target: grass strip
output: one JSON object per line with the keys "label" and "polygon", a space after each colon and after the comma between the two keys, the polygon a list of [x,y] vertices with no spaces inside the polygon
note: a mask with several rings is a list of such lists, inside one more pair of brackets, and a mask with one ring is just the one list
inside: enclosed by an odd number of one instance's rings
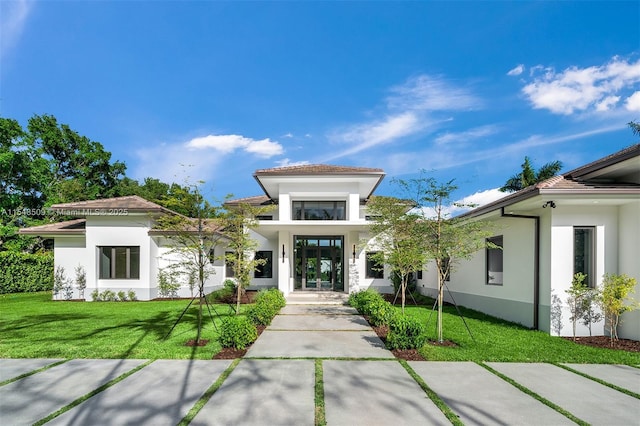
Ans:
{"label": "grass strip", "polygon": [[577,417],[568,411],[550,401],[527,388],[505,375],[485,364],[481,362],[477,362],[477,364],[504,380],[526,394],[532,397],[545,405],[553,409],[571,420],[581,426],[589,426],[589,423]]}
{"label": "grass strip", "polygon": [[315,407],[315,413],[314,422],[315,426],[326,426],[325,406],[324,395],[323,368],[322,361],[321,359],[315,359],[315,391],[314,395]]}
{"label": "grass strip", "polygon": [[634,392],[630,390],[623,388],[611,383],[605,381],[596,377],[591,376],[578,370],[572,369],[571,367],[561,364],[557,363],[553,363],[553,365],[557,366],[577,375],[581,376],[613,389],[617,391],[638,399],[640,399],[640,394]]}
{"label": "grass strip", "polygon": [[57,361],[51,364],[49,364],[38,369],[27,372],[13,378],[8,379],[4,381],[0,382],[0,387],[19,380],[37,373],[47,370],[51,368],[62,364],[70,360],[66,359],[65,360]]}
{"label": "grass strip", "polygon": [[83,402],[100,393],[123,380],[155,361],[156,360],[147,360],[147,361],[128,371],[97,388],[72,402],[44,418],[34,423],[33,426],[39,426],[44,424],[77,406]]}
{"label": "grass strip", "polygon": [[406,360],[401,360],[400,358],[399,362],[409,374],[419,385],[431,400],[441,411],[454,426],[464,426],[464,423],[459,418],[451,409],[426,383],[411,367]]}
{"label": "grass strip", "polygon": [[194,405],[185,416],[178,424],[178,426],[186,426],[193,420],[198,413],[221,386],[228,377],[240,362],[243,358],[236,358],[220,376],[205,392]]}

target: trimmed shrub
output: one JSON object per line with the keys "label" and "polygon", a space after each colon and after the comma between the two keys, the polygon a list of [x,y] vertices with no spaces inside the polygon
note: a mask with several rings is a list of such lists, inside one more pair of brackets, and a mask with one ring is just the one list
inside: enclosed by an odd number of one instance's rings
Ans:
{"label": "trimmed shrub", "polygon": [[350,294],[349,299],[349,304],[357,310],[364,315],[370,315],[367,311],[367,306],[375,301],[384,301],[383,297],[376,290],[372,289],[366,289],[368,290],[361,291],[354,293]]}
{"label": "trimmed shrub", "polygon": [[272,320],[282,307],[286,306],[286,301],[282,293],[278,289],[272,288],[273,289],[259,291],[255,298],[255,304],[248,309],[247,315],[255,325],[261,325],[265,326],[270,324]]}
{"label": "trimmed shrub", "polygon": [[36,254],[31,254],[8,251],[0,252],[0,294],[10,293],[27,292],[45,291],[53,289],[54,264],[52,253]]}
{"label": "trimmed shrub", "polygon": [[245,316],[236,315],[223,319],[220,330],[220,335],[219,339],[222,346],[237,349],[244,349],[256,340],[258,336],[256,326],[252,323],[250,319]]}
{"label": "trimmed shrub", "polygon": [[396,311],[391,304],[383,300],[375,300],[367,305],[368,314],[366,314],[368,317],[369,323],[373,326],[389,325],[396,313]]}
{"label": "trimmed shrub", "polygon": [[417,318],[405,315],[397,315],[392,320],[389,327],[389,332],[387,336],[387,346],[391,349],[417,349],[423,346],[427,339],[425,328],[421,321]]}

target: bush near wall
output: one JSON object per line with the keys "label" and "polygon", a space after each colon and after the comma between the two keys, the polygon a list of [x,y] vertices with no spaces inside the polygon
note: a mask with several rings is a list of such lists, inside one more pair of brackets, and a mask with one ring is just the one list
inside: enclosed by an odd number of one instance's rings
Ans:
{"label": "bush near wall", "polygon": [[32,254],[8,251],[0,252],[0,294],[23,292],[31,292],[52,290],[53,286],[54,258],[52,253],[36,254]]}

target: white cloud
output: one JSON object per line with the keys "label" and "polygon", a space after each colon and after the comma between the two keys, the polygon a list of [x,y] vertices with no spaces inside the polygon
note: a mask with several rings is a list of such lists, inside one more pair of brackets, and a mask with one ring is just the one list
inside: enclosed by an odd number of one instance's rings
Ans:
{"label": "white cloud", "polygon": [[0,57],[4,56],[6,53],[16,45],[23,32],[30,14],[36,2],[24,0],[18,0],[16,1],[3,1],[1,6],[2,12],[0,15]]}
{"label": "white cloud", "polygon": [[[480,191],[458,200],[443,209],[443,213],[449,217],[453,217],[495,201],[507,195],[499,190],[497,187],[489,190]],[[434,208],[423,208],[423,214],[427,217],[435,217],[436,215]],[[475,207],[467,207],[471,205]]]}
{"label": "white cloud", "polygon": [[[558,114],[568,115],[578,112],[593,110],[601,112],[611,110],[622,97],[627,97],[630,90],[634,91],[640,83],[640,60],[633,62],[615,56],[609,63],[599,66],[594,66],[583,68],[572,66],[559,73],[553,69],[540,66],[532,67],[532,73],[533,81],[526,85],[522,90],[535,109],[547,109],[553,113]],[[624,102],[628,104],[628,99]]]}
{"label": "white cloud", "polygon": [[292,138],[295,136],[290,132],[287,133],[281,136],[284,138]]}
{"label": "white cloud", "polygon": [[305,165],[310,164],[309,161],[296,161],[292,162],[289,158],[286,158],[275,162],[279,167],[296,166]]}
{"label": "white cloud", "polygon": [[627,98],[625,103],[625,107],[627,110],[635,112],[640,111],[640,91],[637,91]]}
{"label": "white cloud", "polygon": [[268,158],[273,156],[282,154],[284,151],[281,144],[272,141],[268,138],[260,140],[256,140],[238,135],[207,135],[209,136],[194,138],[185,144],[186,148],[199,149],[203,149],[212,148],[223,153],[230,153],[239,149],[249,153],[257,154],[262,157]]}
{"label": "white cloud", "polygon": [[525,68],[523,64],[519,64],[514,68],[508,71],[507,74],[509,76],[516,76],[520,75],[524,72]]}

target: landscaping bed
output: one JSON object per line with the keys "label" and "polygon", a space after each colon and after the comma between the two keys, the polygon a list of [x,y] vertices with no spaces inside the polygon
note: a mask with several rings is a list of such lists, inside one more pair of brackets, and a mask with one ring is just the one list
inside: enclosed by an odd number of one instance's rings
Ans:
{"label": "landscaping bed", "polygon": [[[606,336],[589,336],[587,337],[576,337],[575,342],[577,344],[593,347],[628,351],[631,352],[640,352],[640,341],[636,341],[627,339],[622,339],[611,341],[610,337]],[[573,341],[573,337],[564,337],[565,340]]]}

